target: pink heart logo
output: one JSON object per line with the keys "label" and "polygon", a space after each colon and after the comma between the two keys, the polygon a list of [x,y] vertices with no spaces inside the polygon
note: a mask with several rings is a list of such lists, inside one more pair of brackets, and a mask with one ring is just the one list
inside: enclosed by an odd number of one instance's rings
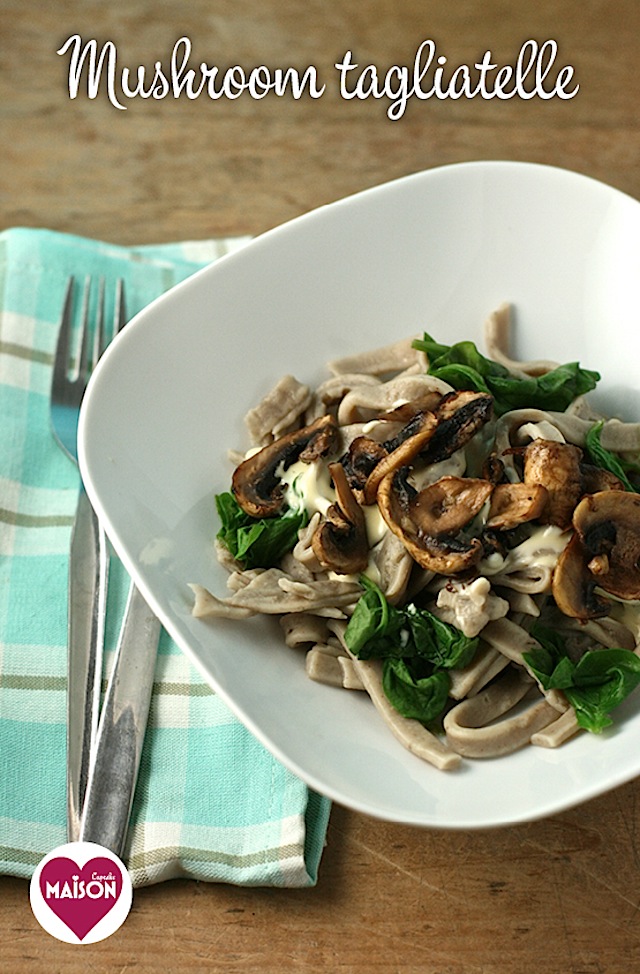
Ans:
{"label": "pink heart logo", "polygon": [[44,900],[53,912],[82,941],[102,918],[108,914],[118,901],[123,885],[121,873],[112,860],[106,857],[94,857],[82,867],[65,855],[52,859],[44,865],[39,879],[40,891]]}

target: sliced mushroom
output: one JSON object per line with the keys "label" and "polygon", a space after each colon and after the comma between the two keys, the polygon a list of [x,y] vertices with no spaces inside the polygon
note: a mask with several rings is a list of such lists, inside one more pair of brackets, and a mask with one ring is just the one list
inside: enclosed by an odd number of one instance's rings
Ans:
{"label": "sliced mushroom", "polygon": [[580,467],[582,478],[583,493],[588,494],[592,494],[606,490],[624,490],[625,486],[619,478],[611,472],[602,468],[586,463],[581,463]]}
{"label": "sliced mushroom", "polygon": [[453,575],[470,567],[479,561],[483,552],[482,542],[475,538],[468,541],[449,535],[436,536],[427,534],[419,522],[427,517],[425,511],[419,512],[417,521],[414,516],[419,493],[408,481],[406,467],[385,476],[378,487],[377,502],[384,519],[391,531],[400,538],[413,558],[421,567],[445,575]]}
{"label": "sliced mushroom", "polygon": [[572,444],[540,439],[529,443],[524,452],[524,483],[528,485],[539,484],[547,489],[547,506],[540,519],[544,522],[556,525],[564,529],[570,526],[574,510],[583,492],[582,479],[580,468],[581,451]]}
{"label": "sliced mushroom", "polygon": [[409,514],[419,533],[437,538],[456,534],[478,514],[492,493],[493,487],[488,481],[481,479],[446,476],[418,492],[409,503]]}
{"label": "sliced mushroom", "polygon": [[576,508],[573,519],[574,527],[581,540],[588,559],[588,566],[598,586],[608,593],[624,600],[640,599],[640,495],[616,490],[605,490],[583,498]]}
{"label": "sliced mushroom", "polygon": [[341,458],[341,462],[344,468],[350,485],[356,492],[362,492],[369,477],[374,469],[388,453],[387,448],[381,443],[364,435],[356,437],[351,443],[347,451]]}
{"label": "sliced mushroom", "polygon": [[547,489],[539,484],[532,484],[514,483],[512,484],[499,484],[493,490],[486,528],[497,530],[510,530],[523,523],[536,519],[540,517],[547,503]]}
{"label": "sliced mushroom", "polygon": [[444,395],[435,411],[438,426],[423,456],[427,463],[436,463],[449,457],[468,442],[491,418],[493,411],[493,398],[489,394],[472,391],[459,391]]}
{"label": "sliced mushroom", "polygon": [[430,412],[418,412],[394,439],[386,442],[387,455],[380,460],[367,479],[364,489],[364,504],[374,503],[378,488],[382,478],[393,471],[410,464],[429,442],[437,430],[438,422],[436,416]]}
{"label": "sliced mushroom", "polygon": [[609,603],[595,593],[596,581],[592,578],[588,567],[589,557],[578,534],[574,534],[560,556],[553,574],[552,583],[552,593],[558,607],[566,616],[583,620],[604,617],[610,610]]}
{"label": "sliced mushroom", "polygon": [[278,468],[285,469],[301,458],[309,462],[336,449],[338,441],[338,429],[334,418],[326,414],[310,425],[282,436],[239,464],[232,477],[232,491],[241,508],[248,514],[255,517],[272,517],[277,515],[284,505],[284,489],[278,475]]}
{"label": "sliced mushroom", "polygon": [[427,402],[435,411],[423,408],[428,400],[421,400],[422,408],[416,411],[415,404],[408,404],[410,419],[397,435],[381,444],[362,436],[354,440],[342,461],[346,468],[352,488],[363,491],[363,503],[373,504],[380,483],[385,476],[407,465],[417,457],[430,465],[447,459],[464,446],[490,417],[492,410],[492,397],[485,394],[465,391],[449,393],[445,395],[436,394],[437,399]]}
{"label": "sliced mushroom", "polygon": [[349,485],[344,468],[340,463],[329,464],[329,471],[332,477],[336,493],[337,502],[331,505],[312,539],[312,548],[322,567],[340,574],[355,574],[365,570],[368,563],[369,551],[364,513]]}
{"label": "sliced mushroom", "polygon": [[437,420],[433,413],[421,410],[412,412],[408,421],[395,436],[381,443],[363,435],[355,438],[340,461],[345,468],[350,485],[365,505],[374,503],[378,486],[382,478],[392,471],[411,462],[426,445],[437,428]]}
{"label": "sliced mushroom", "polygon": [[423,394],[414,398],[410,401],[401,403],[384,413],[384,419],[388,421],[400,421],[405,423],[409,421],[419,412],[432,412],[436,409],[443,397],[442,391],[435,389],[427,391]]}
{"label": "sliced mushroom", "polygon": [[573,518],[575,533],[558,561],[553,578],[552,591],[558,607],[568,616],[584,620],[606,616],[610,610],[610,602],[596,593],[596,587],[622,600],[640,600],[640,495],[624,491],[606,490],[585,496],[576,507]]}
{"label": "sliced mushroom", "polygon": [[503,461],[496,454],[490,454],[485,460],[482,466],[482,477],[495,485],[508,482],[506,477],[505,466]]}

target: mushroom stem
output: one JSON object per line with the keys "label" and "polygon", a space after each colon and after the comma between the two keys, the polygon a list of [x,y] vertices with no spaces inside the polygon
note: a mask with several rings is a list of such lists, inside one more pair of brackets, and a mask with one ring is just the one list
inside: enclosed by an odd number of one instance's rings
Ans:
{"label": "mushroom stem", "polygon": [[368,563],[369,551],[364,512],[350,487],[344,468],[338,461],[329,465],[329,471],[332,477],[336,493],[336,504],[332,504],[312,539],[312,548],[321,565],[325,568],[340,574],[355,574],[365,570]]}
{"label": "mushroom stem", "polygon": [[588,570],[595,575],[605,575],[609,570],[609,559],[606,553],[594,556],[588,564]]}

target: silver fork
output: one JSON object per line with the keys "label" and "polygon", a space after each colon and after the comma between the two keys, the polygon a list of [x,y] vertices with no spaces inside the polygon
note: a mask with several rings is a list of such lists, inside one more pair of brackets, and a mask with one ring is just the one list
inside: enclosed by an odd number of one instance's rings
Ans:
{"label": "silver fork", "polygon": [[[79,839],[81,814],[88,779],[91,748],[96,735],[99,713],[109,557],[106,536],[81,485],[72,535],[69,568],[68,633],[67,774],[67,823],[68,841]],[[51,424],[55,438],[65,453],[78,465],[77,430],[80,406],[92,370],[109,342],[125,323],[123,286],[120,280],[116,286],[113,325],[108,335],[105,330],[104,313],[105,286],[103,278],[99,280],[92,340],[89,326],[90,278],[86,278],[83,290],[78,339],[79,349],[77,356],[72,355],[72,336],[75,281],[71,276],[66,290],[54,363],[51,391]]]}
{"label": "silver fork", "polygon": [[[121,855],[124,846],[136,784],[152,692],[160,625],[135,585],[131,584],[114,662],[100,714],[100,697],[107,586],[108,554],[106,537],[82,487],[73,531],[70,560],[69,615],[67,800],[69,841],[83,840],[98,843]],[[82,337],[75,373],[69,375],[73,280],[66,294],[54,367],[51,398],[52,424],[57,441],[77,464],[77,428],[79,411],[89,375],[109,341],[120,329],[125,321],[123,283],[116,286],[114,322],[110,336],[104,330],[104,284],[99,285],[93,352],[89,352],[88,326],[90,283],[85,284],[80,328]]]}

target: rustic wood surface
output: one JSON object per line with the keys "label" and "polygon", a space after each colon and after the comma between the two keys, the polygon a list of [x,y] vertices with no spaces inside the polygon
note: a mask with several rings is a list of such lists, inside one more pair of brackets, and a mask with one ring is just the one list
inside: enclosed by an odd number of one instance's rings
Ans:
{"label": "rustic wood surface", "polygon": [[[635,0],[456,0],[358,0],[188,0],[128,0],[126,6],[92,0],[1,0],[0,99],[1,132],[0,226],[44,226],[126,244],[260,232],[319,205],[398,176],[444,163],[494,158],[542,162],[577,169],[640,198],[640,4]],[[0,969],[4,972],[210,971],[215,972],[431,972],[435,974],[622,974],[640,969],[640,874],[636,838],[640,783],[631,783],[606,796],[542,822],[480,834],[422,830],[376,821],[335,806],[317,888],[305,891],[250,889],[177,881],[136,892],[131,916],[115,937],[81,950],[60,944],[40,929],[30,911],[26,881],[0,878]],[[75,33],[116,43],[120,64],[134,67],[167,57],[179,36],[191,37],[195,59],[223,65],[315,66],[329,84],[322,99],[133,100],[120,112],[105,97],[68,99],[66,65],[55,49]],[[420,42],[431,37],[452,64],[473,63],[489,48],[498,64],[512,63],[526,39],[558,41],[558,64],[572,64],[581,91],[571,100],[412,100],[403,119],[389,121],[384,100],[346,101],[335,89],[335,64],[349,49],[361,65],[411,64]]]}

